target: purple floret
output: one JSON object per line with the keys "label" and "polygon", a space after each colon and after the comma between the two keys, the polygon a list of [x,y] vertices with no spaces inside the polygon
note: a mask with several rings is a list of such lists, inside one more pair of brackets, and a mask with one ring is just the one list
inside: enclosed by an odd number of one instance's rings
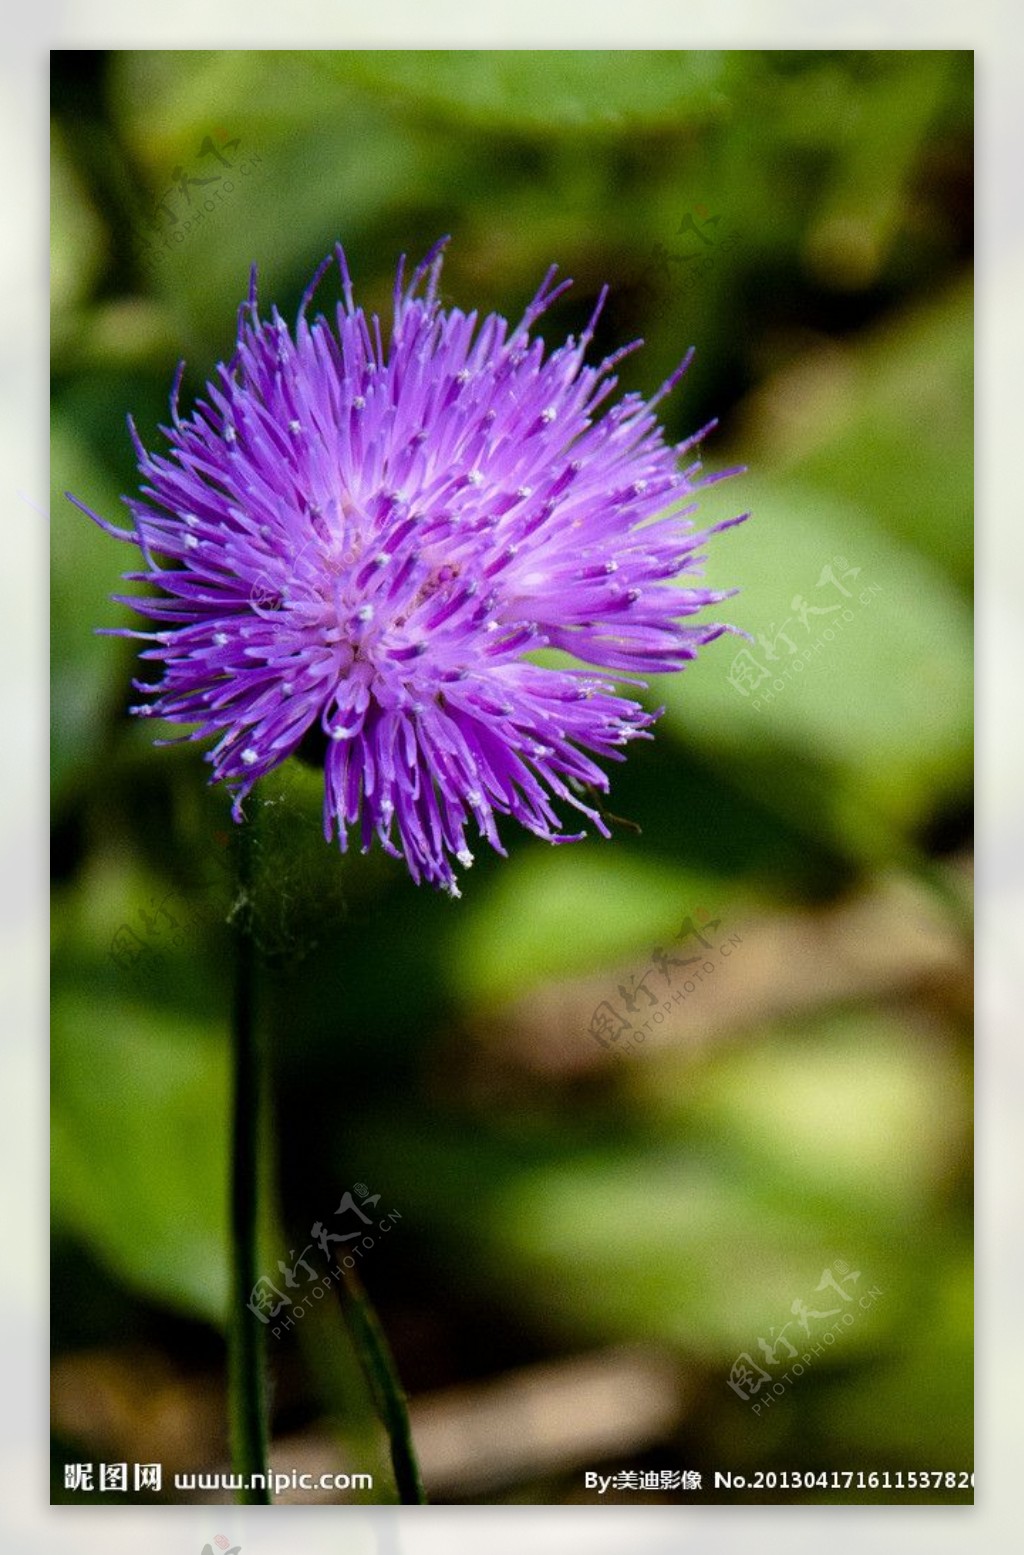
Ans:
{"label": "purple floret", "polygon": [[[123,633],[151,643],[140,656],[163,666],[160,682],[134,684],[152,699],[131,711],[194,727],[186,739],[217,738],[206,758],[233,792],[235,819],[254,784],[319,729],[324,742],[324,827],[345,848],[355,826],[365,852],[375,837],[419,879],[456,891],[453,860],[469,865],[468,826],[503,853],[494,817],[507,813],[547,842],[570,841],[551,802],[561,799],[609,834],[584,792],[609,786],[597,759],[623,759],[622,746],[648,734],[657,717],[617,691],[616,682],[680,669],[726,626],[685,622],[728,595],[675,581],[702,576],[704,534],[691,527],[701,465],[678,466],[710,426],[678,446],[668,445],[653,409],[685,371],[689,357],[649,402],[631,393],[598,415],[617,382],[611,371],[624,350],[595,367],[583,363],[605,292],[585,332],[549,354],[529,329],[569,282],[554,286],[554,266],[514,330],[502,317],[442,309],[436,295],[444,245],[438,244],[405,286],[399,265],[391,340],[355,305],[344,253],[336,250],[344,289],[335,324],[305,316],[328,259],[303,297],[294,334],[276,310],[260,319],[254,278],[239,317],[237,347],[188,418],[180,417],[174,387],[168,456],[147,453],[133,430],[144,484],[130,508],[135,531],[120,530],[90,512],[106,531],[138,547],[145,567],[124,577],[158,586],[160,596],[125,599],[157,629]],[[558,649],[599,670],[542,667],[528,657],[541,647]]]}

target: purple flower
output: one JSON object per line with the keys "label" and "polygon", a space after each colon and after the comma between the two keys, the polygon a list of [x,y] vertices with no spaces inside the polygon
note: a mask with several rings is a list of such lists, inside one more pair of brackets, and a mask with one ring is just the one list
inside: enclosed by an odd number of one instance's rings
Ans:
{"label": "purple flower", "polygon": [[[140,656],[163,666],[159,683],[133,683],[152,698],[132,712],[195,727],[184,739],[218,738],[206,758],[233,792],[235,820],[253,784],[319,731],[323,749],[325,835],[347,846],[349,827],[358,826],[364,852],[375,837],[412,872],[457,894],[452,861],[469,865],[468,826],[502,853],[495,816],[508,813],[547,842],[569,841],[551,801],[564,801],[609,835],[600,813],[584,801],[588,788],[608,790],[596,759],[615,759],[659,717],[618,693],[615,682],[680,669],[726,626],[683,623],[727,595],[675,581],[702,576],[704,534],[691,528],[700,464],[680,470],[679,460],[715,423],[675,447],[667,444],[653,409],[683,374],[690,356],[650,401],[631,393],[597,414],[617,383],[611,369],[636,343],[594,367],[583,363],[605,292],[585,332],[549,354],[529,330],[569,282],[553,285],[554,266],[519,324],[441,308],[437,295],[443,244],[436,245],[405,288],[399,265],[390,342],[354,302],[344,252],[336,250],[344,289],[335,324],[305,315],[328,258],[303,297],[294,334],[277,312],[260,319],[254,277],[240,315],[236,350],[186,420],[177,413],[182,364],[172,393],[168,456],[147,453],[129,420],[144,483],[127,532],[90,513],[105,530],[138,548],[145,569],[124,577],[158,586],[159,595],[121,598],[153,622],[152,632],[119,631],[151,643]],[[607,672],[539,665],[530,654],[554,648]]]}

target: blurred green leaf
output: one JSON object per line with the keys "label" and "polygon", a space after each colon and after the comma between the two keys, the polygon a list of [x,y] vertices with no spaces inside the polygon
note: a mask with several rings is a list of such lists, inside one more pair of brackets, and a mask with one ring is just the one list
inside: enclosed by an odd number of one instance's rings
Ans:
{"label": "blurred green leaf", "polygon": [[786,790],[816,767],[840,834],[858,845],[858,814],[874,810],[885,824],[916,827],[969,782],[972,717],[972,635],[970,610],[960,594],[936,567],[878,529],[867,511],[822,490],[749,474],[742,479],[744,501],[753,511],[753,519],[714,549],[714,579],[729,579],[741,592],[717,608],[718,617],[750,632],[753,642],[726,636],[682,675],[657,678],[654,692],[668,707],[663,732],[717,752],[718,759],[742,763],[752,751],[774,750],[789,757],[772,774],[785,804]]}
{"label": "blurred green leaf", "polygon": [[660,936],[675,932],[682,917],[706,900],[713,906],[721,891],[721,883],[695,873],[685,873],[648,857],[631,856],[620,838],[604,842],[594,839],[564,847],[519,847],[500,870],[493,873],[487,893],[474,892],[463,904],[447,961],[450,981],[459,996],[469,1002],[497,1002],[538,983],[614,964]]}
{"label": "blurred green leaf", "polygon": [[893,321],[861,342],[814,353],[761,388],[743,451],[755,469],[770,463],[783,479],[833,494],[868,509],[877,525],[914,545],[948,571],[966,590],[971,586],[973,550],[973,288],[965,282],[926,307]]}
{"label": "blurred green leaf", "polygon": [[855,289],[877,282],[907,221],[910,184],[922,156],[928,130],[949,87],[956,55],[944,50],[906,50],[886,56],[885,65],[847,113],[839,137],[837,163],[805,243],[804,261],[830,286]]}
{"label": "blurred green leaf", "polygon": [[826,1265],[840,1258],[894,1295],[851,1339],[850,1353],[883,1347],[928,1284],[937,1236],[949,1252],[955,1232],[936,1228],[934,1210],[966,1149],[969,1120],[949,1048],[911,1037],[892,1016],[865,1014],[808,1018],[791,1034],[771,1031],[742,1049],[678,1067],[643,1055],[621,1070],[626,1098],[603,1131],[597,1116],[524,1137],[520,1126],[505,1144],[472,1117],[458,1136],[452,1118],[429,1135],[413,1120],[378,1115],[356,1129],[360,1160],[383,1181],[411,1227],[437,1242],[482,1291],[496,1289],[542,1328],[606,1343],[640,1334],[676,1344],[687,1354],[727,1362],[789,1316],[793,1300],[812,1291]]}
{"label": "blurred green leaf", "polygon": [[398,107],[407,105],[483,125],[540,132],[582,130],[612,132],[663,127],[674,130],[726,107],[722,93],[724,65],[720,52],[699,50],[455,50],[318,51],[316,58],[329,74],[372,91]]}
{"label": "blurred green leaf", "polygon": [[102,222],[68,154],[63,131],[58,123],[51,128],[50,165],[51,268],[50,273],[50,291],[53,334],[51,345],[56,359],[71,329],[73,316],[89,295],[104,259],[106,236]]}
{"label": "blurred green leaf", "polygon": [[690,1067],[669,1085],[655,1066],[630,1068],[637,1090],[655,1118],[693,1124],[704,1137],[720,1136],[749,1159],[771,1163],[771,1173],[794,1190],[841,1197],[908,1218],[920,1213],[936,1187],[965,1164],[970,1118],[962,1067],[951,1044],[933,1032],[916,1036],[884,1019],[843,1014],[792,1032],[770,1033],[720,1056],[696,1072]]}
{"label": "blurred green leaf", "polygon": [[675,1121],[669,1130],[647,1113],[647,1142],[600,1156],[577,1151],[560,1166],[524,1174],[505,1188],[492,1212],[497,1233],[488,1254],[505,1273],[514,1264],[524,1284],[520,1299],[570,1327],[582,1322],[605,1339],[639,1332],[678,1343],[686,1352],[709,1356],[749,1347],[769,1326],[787,1321],[794,1298],[814,1288],[824,1265],[840,1258],[898,1296],[875,1325],[864,1325],[850,1338],[877,1346],[926,1279],[927,1248],[915,1242],[967,1126],[950,1066],[883,1017],[862,1016],[855,1021],[811,1022],[795,1042],[782,1038],[711,1063],[697,1075],[631,1066],[642,1094],[665,1099],[674,1087]]}
{"label": "blurred green leaf", "polygon": [[68,991],[54,1000],[52,1032],[53,1072],[52,1169],[55,1224],[87,1240],[101,1258],[132,1287],[181,1310],[220,1323],[227,1292],[227,1212],[226,1193],[228,1094],[226,1051],[208,1027],[182,1016],[171,1017],[133,999],[81,999]]}
{"label": "blurred green leaf", "polygon": [[841,1439],[846,1453],[861,1455],[866,1463],[876,1450],[881,1427],[889,1460],[948,1470],[970,1470],[973,1465],[973,1429],[974,1367],[970,1339],[974,1325],[974,1269],[969,1247],[937,1258],[914,1294],[913,1319],[902,1328],[896,1345],[883,1363],[841,1379],[834,1396],[827,1401],[833,1419],[828,1423],[823,1400],[811,1400],[807,1425],[812,1435],[826,1428]]}

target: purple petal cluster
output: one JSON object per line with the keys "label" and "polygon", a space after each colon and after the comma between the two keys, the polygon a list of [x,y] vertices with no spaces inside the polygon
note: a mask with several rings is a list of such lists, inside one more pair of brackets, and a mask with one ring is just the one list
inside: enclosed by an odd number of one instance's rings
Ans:
{"label": "purple petal cluster", "polygon": [[[584,363],[604,294],[585,332],[549,353],[530,329],[560,291],[552,269],[518,325],[439,305],[440,244],[405,283],[399,266],[390,339],[355,303],[344,254],[337,250],[343,293],[334,322],[305,316],[328,259],[308,288],[293,332],[277,311],[260,318],[254,278],[239,315],[237,347],[187,419],[179,415],[176,381],[167,455],[146,452],[132,426],[143,483],[139,499],[126,499],[135,529],[103,528],[138,548],[144,568],[124,575],[160,591],[126,600],[154,625],[141,656],[163,667],[158,683],[134,682],[151,699],[131,711],[194,727],[186,739],[217,739],[206,759],[233,791],[235,819],[254,784],[319,731],[323,743],[325,835],[346,848],[350,830],[405,860],[412,875],[456,892],[453,861],[470,865],[469,832],[503,852],[495,817],[509,814],[547,842],[569,841],[554,802],[570,806],[608,834],[587,793],[609,787],[598,761],[614,759],[658,717],[618,691],[616,682],[680,669],[726,627],[689,620],[725,595],[678,580],[701,578],[705,538],[690,523],[701,465],[679,461],[711,427],[675,447],[666,442],[654,408],[685,370],[689,357],[650,401],[631,393],[598,414],[615,387],[617,354],[594,367]],[[530,657],[539,648],[561,649],[584,667],[548,668]]]}

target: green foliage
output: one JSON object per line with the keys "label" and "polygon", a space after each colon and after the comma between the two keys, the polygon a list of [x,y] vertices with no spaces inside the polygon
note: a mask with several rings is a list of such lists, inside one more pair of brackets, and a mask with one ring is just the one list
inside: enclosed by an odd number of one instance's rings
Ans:
{"label": "green foliage", "polygon": [[[499,1002],[538,983],[591,971],[675,933],[689,903],[713,898],[721,883],[642,858],[628,857],[613,843],[587,840],[575,853],[567,849],[526,848],[514,855],[500,872],[495,872],[491,889],[468,902],[464,920],[458,927],[451,962],[451,980],[458,995],[473,1002]],[[517,910],[522,903],[529,903],[529,911]]]}
{"label": "green foliage", "polygon": [[[121,587],[121,571],[130,564],[130,553],[117,547],[68,502],[63,492],[72,488],[81,499],[119,524],[130,521],[108,471],[101,466],[73,421],[57,417],[51,437],[51,727],[54,797],[60,799],[73,778],[98,771],[112,699],[127,688],[116,680],[117,666],[125,667],[129,659],[123,644],[94,635],[96,625],[121,626],[135,619],[127,608],[111,605],[107,597]],[[102,615],[97,615],[96,600],[102,601]]]}
{"label": "green foliage", "polygon": [[321,52],[316,58],[334,79],[361,89],[378,100],[417,112],[515,133],[546,134],[579,131],[611,135],[661,129],[677,135],[681,128],[725,111],[725,60],[721,54],[691,51],[507,50]]}
{"label": "green foliage", "polygon": [[742,482],[755,516],[741,534],[715,550],[712,581],[733,580],[741,593],[718,611],[753,638],[722,640],[685,675],[660,678],[655,695],[670,708],[664,727],[669,736],[715,748],[722,760],[743,762],[771,749],[800,755],[831,795],[837,825],[855,845],[859,839],[842,807],[854,795],[859,809],[878,812],[879,822],[918,826],[940,802],[961,792],[968,775],[971,732],[972,640],[970,607],[956,588],[926,557],[901,544],[873,522],[870,512],[824,489],[751,475]]}
{"label": "green foliage", "polygon": [[223,1037],[213,1028],[155,1010],[146,1000],[68,996],[55,1000],[53,1020],[54,1104],[52,1131],[55,1225],[85,1239],[105,1263],[137,1290],[218,1323],[222,1316],[226,1294],[227,1065]]}
{"label": "green foliage", "polygon": [[[823,1269],[841,1261],[861,1275],[844,1288],[860,1297],[876,1286],[882,1292],[819,1360],[816,1377],[786,1400],[785,1441],[797,1441],[811,1409],[819,1423],[815,1461],[842,1460],[847,1395],[855,1399],[864,1432],[875,1430],[874,1452],[910,1462],[929,1449],[960,1462],[965,1446],[958,1432],[971,1395],[968,1358],[950,1353],[971,1322],[962,1260],[944,1205],[968,1158],[970,1118],[956,1045],[909,1032],[893,1017],[861,1013],[806,1020],[790,1028],[755,1031],[741,1047],[678,1067],[643,1051],[619,1069],[632,1106],[625,1116],[620,1101],[596,1101],[585,1118],[575,1111],[525,1135],[494,1114],[476,1137],[454,1137],[394,1109],[364,1121],[357,1131],[361,1158],[392,1183],[394,1197],[447,1273],[458,1268],[462,1306],[497,1298],[556,1343],[599,1344],[637,1339],[672,1344],[707,1368],[713,1383],[702,1417],[708,1432],[733,1450],[745,1413],[724,1384],[735,1357],[789,1322],[791,1343],[803,1338],[791,1314],[795,1299],[818,1311],[846,1310],[837,1295],[814,1296]],[[907,1395],[887,1439],[888,1415],[871,1410],[871,1397]],[[953,1367],[943,1375],[927,1352],[933,1340]],[[923,1333],[907,1355],[903,1334],[917,1320]],[[826,1323],[808,1319],[808,1343]]]}

